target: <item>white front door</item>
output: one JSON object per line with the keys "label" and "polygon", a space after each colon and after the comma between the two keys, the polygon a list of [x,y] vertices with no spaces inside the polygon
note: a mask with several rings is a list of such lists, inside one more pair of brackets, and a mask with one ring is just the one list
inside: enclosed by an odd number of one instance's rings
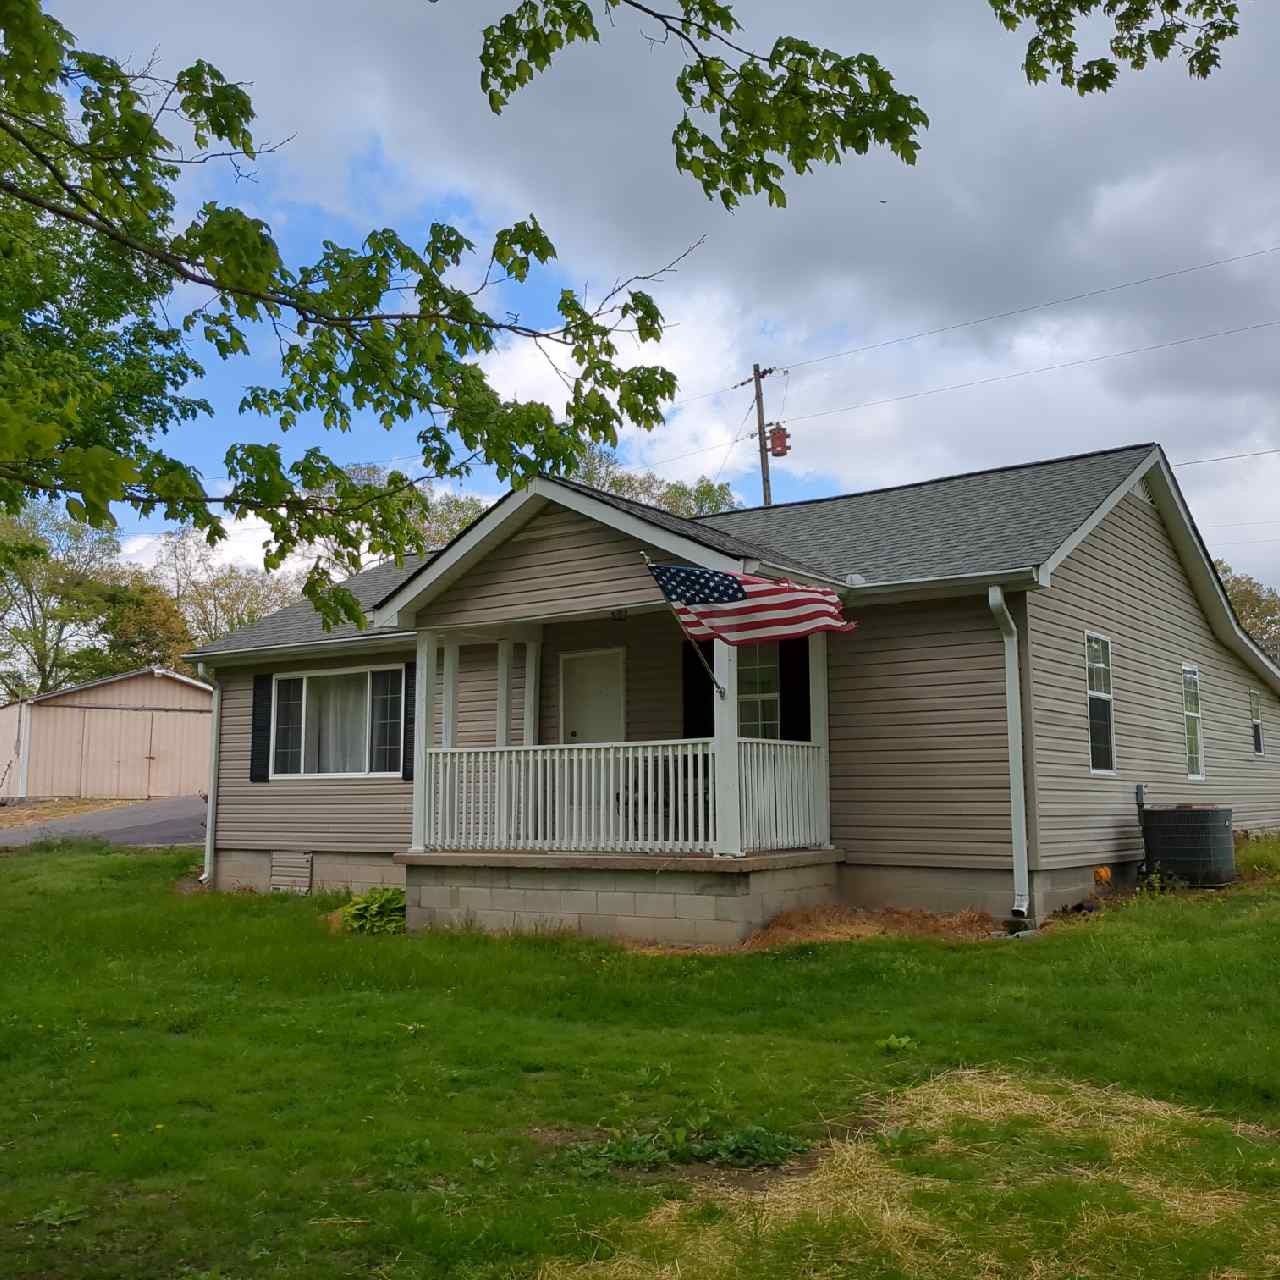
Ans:
{"label": "white front door", "polygon": [[561,654],[560,662],[561,706],[561,741],[566,744],[584,743],[621,742],[625,740],[625,651],[620,648]]}

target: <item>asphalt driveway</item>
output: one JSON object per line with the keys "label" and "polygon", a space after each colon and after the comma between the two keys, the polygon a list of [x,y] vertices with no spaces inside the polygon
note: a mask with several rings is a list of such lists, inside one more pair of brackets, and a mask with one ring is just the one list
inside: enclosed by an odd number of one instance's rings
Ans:
{"label": "asphalt driveway", "polygon": [[100,838],[115,844],[135,846],[154,845],[203,844],[205,837],[206,803],[199,795],[140,801],[136,803],[47,821],[17,828],[0,830],[0,848],[27,845],[53,838]]}

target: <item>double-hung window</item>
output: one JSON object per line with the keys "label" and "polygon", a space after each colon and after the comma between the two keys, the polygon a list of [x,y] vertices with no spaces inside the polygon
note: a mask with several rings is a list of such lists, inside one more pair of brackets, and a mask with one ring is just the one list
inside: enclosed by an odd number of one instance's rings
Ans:
{"label": "double-hung window", "polygon": [[780,652],[778,642],[742,646],[738,651],[739,733],[741,737],[776,739],[780,738]]}
{"label": "double-hung window", "polygon": [[1090,766],[1093,773],[1109,774],[1115,771],[1114,714],[1112,679],[1111,645],[1108,639],[1098,634],[1086,633],[1087,694],[1089,734]]}
{"label": "double-hung window", "polygon": [[1200,673],[1195,665],[1184,665],[1182,672],[1185,732],[1188,776],[1189,780],[1201,780],[1205,777],[1201,706]]}
{"label": "double-hung window", "polygon": [[403,667],[394,667],[276,677],[274,690],[272,760],[272,775],[399,775],[402,767],[404,682]]}

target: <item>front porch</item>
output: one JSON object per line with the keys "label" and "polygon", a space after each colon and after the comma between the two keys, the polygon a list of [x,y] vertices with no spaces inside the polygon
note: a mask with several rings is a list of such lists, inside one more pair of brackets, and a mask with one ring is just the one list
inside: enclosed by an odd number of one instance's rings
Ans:
{"label": "front porch", "polygon": [[[715,689],[668,612],[652,608],[547,624],[526,623],[490,633],[419,630],[414,694],[415,742],[412,856],[478,853],[667,858],[743,857],[830,848],[826,635],[800,640],[801,652],[760,645],[760,654],[716,642],[709,658],[723,695]],[[683,728],[687,736],[634,738],[635,732],[665,725]],[[710,733],[686,733],[704,725]]]}

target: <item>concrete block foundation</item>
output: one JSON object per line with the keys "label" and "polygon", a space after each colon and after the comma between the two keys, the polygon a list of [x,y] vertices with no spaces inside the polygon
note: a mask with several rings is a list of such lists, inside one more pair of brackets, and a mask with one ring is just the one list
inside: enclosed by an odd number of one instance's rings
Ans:
{"label": "concrete block foundation", "polygon": [[475,927],[496,931],[564,931],[672,945],[730,945],[742,940],[787,909],[837,902],[840,854],[832,850],[741,859],[587,857],[540,857],[521,855],[404,855],[396,858],[405,866],[408,926],[411,930],[434,927]]}

